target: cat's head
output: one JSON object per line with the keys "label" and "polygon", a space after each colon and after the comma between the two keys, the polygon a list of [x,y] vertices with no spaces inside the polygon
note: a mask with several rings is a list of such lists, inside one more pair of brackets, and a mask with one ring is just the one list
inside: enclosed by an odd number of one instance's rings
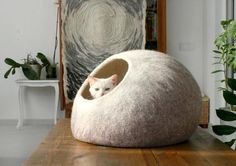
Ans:
{"label": "cat's head", "polygon": [[88,81],[90,86],[89,91],[92,97],[94,98],[98,98],[106,94],[112,90],[117,84],[118,77],[117,74],[112,75],[111,77],[107,78],[98,78],[90,76],[88,76]]}

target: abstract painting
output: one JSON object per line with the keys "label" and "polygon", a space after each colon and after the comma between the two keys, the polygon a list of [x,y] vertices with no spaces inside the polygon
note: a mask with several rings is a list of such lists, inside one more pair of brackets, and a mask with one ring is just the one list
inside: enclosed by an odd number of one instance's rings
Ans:
{"label": "abstract painting", "polygon": [[61,47],[62,51],[62,58],[64,74],[63,77],[64,91],[66,102],[73,101],[74,98],[78,90],[84,81],[93,69],[108,57],[114,54],[129,50],[138,49],[145,49],[145,27],[146,5],[146,0],[62,0],[61,9],[61,39],[62,43]]}

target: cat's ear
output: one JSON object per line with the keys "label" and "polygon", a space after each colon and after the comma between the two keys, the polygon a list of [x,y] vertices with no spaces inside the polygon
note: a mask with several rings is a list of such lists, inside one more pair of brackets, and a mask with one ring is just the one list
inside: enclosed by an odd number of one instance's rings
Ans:
{"label": "cat's ear", "polygon": [[111,76],[112,83],[113,85],[117,85],[118,77],[118,76],[119,75],[115,74]]}
{"label": "cat's ear", "polygon": [[94,77],[90,76],[87,77],[89,78],[87,78],[90,85],[91,86],[98,80]]}

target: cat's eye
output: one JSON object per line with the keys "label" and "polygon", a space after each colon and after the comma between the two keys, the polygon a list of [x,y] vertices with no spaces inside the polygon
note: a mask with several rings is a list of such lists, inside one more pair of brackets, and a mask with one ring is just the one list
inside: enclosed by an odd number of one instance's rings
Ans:
{"label": "cat's eye", "polygon": [[99,88],[95,88],[95,91],[99,91]]}
{"label": "cat's eye", "polygon": [[110,88],[105,88],[105,92],[106,91],[110,90]]}

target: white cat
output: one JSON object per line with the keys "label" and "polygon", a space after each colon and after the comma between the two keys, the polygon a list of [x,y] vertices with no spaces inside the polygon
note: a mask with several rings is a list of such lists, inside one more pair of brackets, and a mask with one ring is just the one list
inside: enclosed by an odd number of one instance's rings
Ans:
{"label": "white cat", "polygon": [[107,78],[98,78],[90,76],[88,76],[89,85],[90,85],[89,91],[92,97],[94,98],[98,98],[106,94],[112,90],[117,84],[118,77],[117,74],[112,75],[111,77]]}

